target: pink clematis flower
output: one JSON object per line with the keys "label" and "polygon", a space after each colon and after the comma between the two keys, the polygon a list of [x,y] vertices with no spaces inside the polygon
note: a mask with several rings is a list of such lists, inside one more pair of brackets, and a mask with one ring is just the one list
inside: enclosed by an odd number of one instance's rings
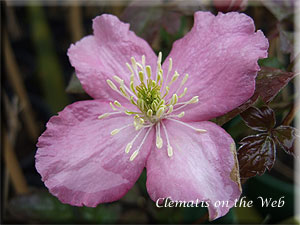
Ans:
{"label": "pink clematis flower", "polygon": [[[161,198],[170,198],[175,201],[207,201],[211,220],[225,215],[234,204],[234,200],[238,199],[241,193],[241,189],[234,141],[223,129],[208,120],[221,115],[237,107],[251,97],[255,88],[255,78],[259,69],[257,60],[267,56],[268,41],[260,30],[256,32],[252,19],[244,14],[232,13],[214,15],[208,12],[196,12],[192,30],[183,38],[175,42],[169,55],[163,64],[161,52],[157,57],[147,43],[129,30],[129,25],[119,21],[117,17],[110,15],[100,15],[93,20],[94,35],[86,36],[68,49],[68,56],[85,91],[96,100],[77,102],[68,106],[56,116],[52,117],[47,124],[47,128],[37,142],[36,167],[49,191],[63,202],[76,206],[87,206],[94,207],[101,203],[116,201],[126,194],[136,181],[146,166],[147,172],[147,189],[151,199],[155,201]],[[218,201],[227,201],[228,205],[217,207],[214,203]]]}

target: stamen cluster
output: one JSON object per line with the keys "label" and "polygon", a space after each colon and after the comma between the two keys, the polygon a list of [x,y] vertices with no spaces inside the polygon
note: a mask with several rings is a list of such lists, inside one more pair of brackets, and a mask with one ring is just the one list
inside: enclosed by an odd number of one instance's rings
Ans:
{"label": "stamen cluster", "polygon": [[183,97],[187,92],[187,88],[185,87],[179,97],[177,94],[182,88],[186,82],[189,75],[187,74],[183,77],[179,86],[172,96],[167,99],[172,84],[176,82],[180,76],[176,70],[168,84],[167,82],[172,69],[172,58],[169,59],[169,65],[165,81],[164,80],[163,72],[161,63],[162,59],[161,51],[158,56],[155,80],[153,75],[151,67],[145,64],[146,60],[143,54],[141,64],[131,57],[131,66],[128,62],[126,64],[131,74],[129,88],[119,76],[113,76],[114,80],[119,84],[119,89],[114,82],[108,79],[107,83],[111,88],[129,101],[140,110],[137,112],[131,111],[122,106],[120,102],[116,101],[110,103],[113,112],[101,114],[98,118],[101,119],[105,118],[111,115],[123,113],[133,117],[133,124],[128,124],[123,127],[116,129],[111,132],[111,136],[118,133],[122,130],[133,125],[139,131],[133,140],[126,145],[125,152],[128,154],[132,146],[135,141],[145,128],[149,128],[148,129],[140,145],[130,158],[131,162],[138,155],[139,151],[147,137],[153,127],[156,129],[156,146],[162,149],[163,143],[160,132],[161,125],[164,131],[167,143],[167,150],[170,157],[173,155],[173,148],[171,147],[169,137],[165,126],[162,120],[166,119],[174,121],[189,127],[199,132],[205,132],[205,130],[195,128],[175,118],[182,118],[186,112],[180,110],[190,104],[198,103],[198,96],[195,96],[188,101],[184,102],[179,102],[179,99]]}

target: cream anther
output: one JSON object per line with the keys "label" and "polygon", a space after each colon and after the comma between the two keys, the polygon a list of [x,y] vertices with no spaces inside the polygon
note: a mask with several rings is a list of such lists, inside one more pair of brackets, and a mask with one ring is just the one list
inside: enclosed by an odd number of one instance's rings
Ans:
{"label": "cream anther", "polygon": [[173,109],[173,105],[170,105],[167,113],[168,114],[172,113]]}
{"label": "cream anther", "polygon": [[125,153],[129,153],[129,152],[132,147],[132,143],[130,143],[132,142],[128,143],[125,149]]}
{"label": "cream anther", "polygon": [[110,101],[110,105],[112,109],[112,110],[116,111],[117,110],[111,102]]}
{"label": "cream anther", "polygon": [[172,84],[173,83],[178,79],[179,75],[179,74],[176,70],[171,80]]}
{"label": "cream anther", "polygon": [[157,110],[156,115],[158,118],[161,118],[164,112],[164,107],[161,107]]}
{"label": "cream anther", "polygon": [[143,71],[139,71],[138,75],[139,73],[139,78],[142,84],[144,81],[144,75]]}
{"label": "cream anther", "polygon": [[150,108],[147,112],[147,116],[150,117],[154,116],[153,115],[153,112]]}
{"label": "cream anther", "polygon": [[169,64],[168,73],[170,73],[172,69],[172,58],[169,58]]}
{"label": "cream anther", "polygon": [[198,96],[194,96],[189,102],[191,104],[197,103],[199,101]]}
{"label": "cream anther", "polygon": [[111,114],[107,113],[105,113],[103,114],[99,116],[98,115],[98,119],[103,119],[109,116]]}
{"label": "cream anther", "polygon": [[120,102],[119,104],[119,102],[115,100],[114,103],[117,107],[121,107],[122,106]]}
{"label": "cream anther", "polygon": [[152,126],[151,126],[146,133],[142,141],[135,152],[131,155],[130,160],[131,161],[133,161],[135,159],[144,143],[148,136],[152,128]]}
{"label": "cream anther", "polygon": [[150,66],[146,66],[146,71],[148,79],[152,78],[151,77],[151,73],[153,73],[151,71],[151,67]]}
{"label": "cream anther", "polygon": [[120,129],[113,129],[115,130],[111,131],[111,135],[114,135],[120,132]]}
{"label": "cream anther", "polygon": [[185,96],[186,92],[187,92],[187,88],[184,88],[184,89],[183,93],[178,97],[181,98],[184,96]]}
{"label": "cream anther", "polygon": [[172,96],[170,104],[173,105],[174,105],[178,102],[178,98],[177,94],[173,94],[173,96]]}
{"label": "cream anther", "polygon": [[135,159],[139,152],[139,150],[137,150],[131,155],[130,160],[131,161],[133,161]]}
{"label": "cream anther", "polygon": [[168,156],[171,157],[173,156],[173,149],[169,144],[167,147]]}
{"label": "cream anther", "polygon": [[183,86],[186,82],[188,79],[189,75],[187,74],[185,74],[184,78],[183,78],[181,83],[180,86]]}
{"label": "cream anther", "polygon": [[115,85],[111,80],[108,79],[106,80],[108,85],[110,86],[112,90],[117,91],[118,91],[117,87]]}
{"label": "cream anther", "polygon": [[130,64],[128,63],[126,63],[126,65],[130,71],[132,73],[130,74],[134,74],[134,72]]}
{"label": "cream anther", "polygon": [[145,66],[145,60],[146,62],[145,56],[146,55],[142,55],[142,65]]}
{"label": "cream anther", "polygon": [[183,112],[182,112],[176,116],[179,118],[182,118],[185,114],[184,110]]}
{"label": "cream anther", "polygon": [[131,57],[131,61],[133,69],[136,71],[137,70],[137,66],[136,61],[134,57]]}
{"label": "cream anther", "polygon": [[119,77],[115,75],[115,76],[112,77],[116,80],[116,83],[117,81],[120,85],[124,85],[124,80],[123,80]]}
{"label": "cream anther", "polygon": [[159,149],[161,149],[163,145],[163,141],[162,138],[157,136],[156,139],[156,147]]}

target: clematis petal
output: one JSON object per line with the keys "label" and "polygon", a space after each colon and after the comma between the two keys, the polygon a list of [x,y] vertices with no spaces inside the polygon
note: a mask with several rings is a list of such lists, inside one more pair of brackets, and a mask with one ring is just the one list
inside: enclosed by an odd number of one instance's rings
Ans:
{"label": "clematis petal", "polygon": [[[142,148],[134,161],[130,161],[130,154],[125,154],[125,147],[136,135],[137,131],[131,126],[126,128],[113,136],[111,135],[111,131],[115,129],[120,128],[127,124],[133,123],[132,118],[126,115],[116,115],[99,120],[97,116],[111,110],[109,106],[106,102],[95,100],[77,102],[68,106],[57,116],[52,117],[47,124],[47,129],[38,140],[36,158],[36,169],[40,173],[45,184],[53,195],[57,196],[62,202],[77,206],[87,206],[94,207],[99,203],[115,201],[121,198],[134,185],[145,165],[146,158],[149,152],[153,137],[153,133],[150,132]],[[146,128],[137,139],[132,148],[136,148],[145,134]]]}
{"label": "clematis petal", "polygon": [[[234,12],[225,14],[220,13],[216,16],[208,12],[196,12],[194,18],[194,25],[191,31],[183,38],[175,42],[171,51],[163,66],[164,70],[167,70],[169,57],[173,58],[173,68],[183,75],[189,73],[189,78],[185,86],[188,88],[187,93],[181,100],[188,100],[194,96],[199,96],[199,103],[188,106],[186,110],[185,120],[195,121],[198,120],[204,121],[226,113],[240,105],[253,95],[255,88],[255,78],[259,69],[257,62],[258,59],[267,57],[268,41],[260,30],[255,33],[255,27],[252,19],[246,15]],[[180,78],[171,90],[175,90],[180,83]],[[170,90],[169,97],[173,94]]]}
{"label": "clematis petal", "polygon": [[[211,122],[193,122],[187,124],[197,128],[206,129],[207,133],[200,133],[195,131],[190,128],[173,121],[167,121],[165,124],[173,151],[173,157],[168,157],[166,144],[160,149],[156,148],[152,150],[147,161],[147,189],[151,199],[155,201],[161,198],[166,198],[170,197],[173,201],[192,201],[196,202],[207,201],[209,204],[209,215],[210,220],[218,218],[226,214],[234,204],[235,199],[238,199],[241,193],[240,179],[238,174],[238,163],[236,158],[235,145],[231,137],[222,128]],[[217,207],[217,201],[228,203],[227,205]]]}
{"label": "clematis petal", "polygon": [[104,14],[95,18],[93,21],[94,36],[88,36],[73,44],[72,44],[68,50],[68,56],[73,67],[75,67],[76,73],[86,92],[92,97],[97,99],[102,98],[110,100],[115,99],[119,99],[120,96],[109,87],[106,82],[107,78],[113,80],[113,76],[118,75],[129,87],[131,73],[125,63],[131,63],[131,57],[135,57],[136,60],[141,61],[142,55],[145,55],[146,59],[146,64],[155,68],[157,57],[146,41],[136,36],[133,32],[129,30],[129,24],[121,22],[116,16]]}

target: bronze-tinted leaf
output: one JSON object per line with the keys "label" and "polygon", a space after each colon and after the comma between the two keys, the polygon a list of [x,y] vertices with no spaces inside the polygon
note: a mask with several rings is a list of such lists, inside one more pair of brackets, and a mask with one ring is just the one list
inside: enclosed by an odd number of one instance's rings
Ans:
{"label": "bronze-tinted leaf", "polygon": [[256,89],[253,95],[250,99],[240,106],[236,108],[222,116],[218,117],[214,120],[217,124],[221,126],[233,118],[247,109],[255,103],[259,97],[264,103],[268,103],[278,94],[281,89],[285,87],[288,83],[295,75],[295,73],[285,71],[278,69],[266,67],[262,67],[257,76],[256,81]]}
{"label": "bronze-tinted leaf", "polygon": [[275,161],[276,150],[274,140],[266,134],[255,135],[246,137],[240,141],[241,146],[238,151],[238,158],[240,170],[240,175],[242,179],[246,179],[256,175],[261,175],[265,173],[266,169],[271,170]]}
{"label": "bronze-tinted leaf", "polygon": [[267,67],[262,67],[260,72],[258,74],[256,81],[256,92],[258,92],[262,100],[266,103],[268,103],[273,100],[274,97],[278,94],[281,89],[285,87],[288,83],[296,74],[292,72],[287,72],[279,69]]}
{"label": "bronze-tinted leaf", "polygon": [[135,0],[130,3],[128,7],[124,10],[122,15],[121,20],[129,23],[132,30],[139,36],[145,39],[148,43],[152,44],[156,36],[162,27],[164,27],[168,33],[174,34],[177,33],[180,27],[181,13],[174,11],[172,7],[159,7],[159,3],[154,3],[150,6]]}
{"label": "bronze-tinted leaf", "polygon": [[276,128],[272,131],[272,134],[276,142],[285,152],[289,154],[294,155],[294,148],[296,137],[296,130],[294,127],[288,126],[283,126],[283,125]]}
{"label": "bronze-tinted leaf", "polygon": [[267,131],[273,128],[274,128],[276,120],[275,119],[275,114],[273,110],[267,106],[264,106],[259,109],[255,107],[251,107],[249,108],[241,114],[242,119],[243,119],[247,126],[255,130],[260,131]]}

